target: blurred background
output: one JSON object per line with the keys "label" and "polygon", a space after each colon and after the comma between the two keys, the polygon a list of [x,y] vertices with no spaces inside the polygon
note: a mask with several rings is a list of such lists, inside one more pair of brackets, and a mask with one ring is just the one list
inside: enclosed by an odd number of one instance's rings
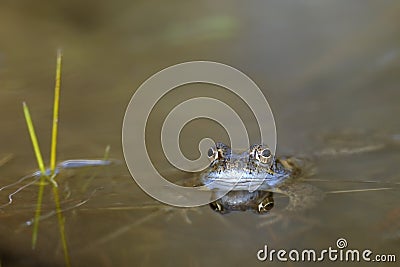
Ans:
{"label": "blurred background", "polygon": [[[356,140],[368,146],[372,135],[383,137],[375,142],[386,143],[400,134],[399,114],[400,84],[400,1],[315,1],[171,1],[163,3],[154,1],[12,1],[2,0],[0,7],[0,158],[12,155],[12,160],[0,167],[0,179],[2,187],[37,169],[22,112],[22,102],[26,101],[30,108],[44,156],[48,160],[49,152],[56,51],[62,47],[64,55],[60,113],[58,156],[60,160],[75,158],[100,158],[107,144],[111,146],[111,156],[122,161],[121,129],[125,108],[136,89],[150,76],[168,66],[192,60],[209,60],[228,64],[244,72],[257,83],[268,100],[275,117],[278,134],[278,153],[306,154],[326,147],[324,143],[316,143],[321,135],[352,131],[364,133]],[[257,265],[256,252],[267,243],[275,248],[328,247],[344,234],[352,246],[369,246],[383,252],[398,252],[400,232],[399,217],[381,228],[398,209],[399,189],[382,192],[335,195],[328,198],[306,218],[319,221],[316,227],[298,233],[298,221],[288,221],[289,231],[281,225],[256,228],[264,219],[254,214],[244,213],[221,216],[204,207],[193,213],[189,225],[178,208],[166,216],[151,209],[113,212],[92,208],[74,215],[65,213],[70,246],[72,266],[142,266],[155,265],[214,266]],[[0,259],[4,266],[26,266],[63,265],[62,251],[59,243],[56,217],[49,219],[41,229],[43,237],[36,251],[30,251],[31,228],[21,230],[20,224],[31,217],[37,189],[33,187],[19,198],[19,202],[1,210]],[[319,178],[337,180],[343,179],[360,180],[372,179],[399,182],[398,150],[391,144],[386,150],[366,155],[330,159],[318,163]],[[106,173],[114,182],[111,188],[96,196],[92,203],[98,208],[115,205],[138,206],[151,201],[133,182],[124,165]],[[197,141],[206,135],[225,142],[227,136],[218,126],[200,127],[202,122],[193,122],[182,134],[182,143],[189,155],[197,155]],[[158,105],[149,126],[154,161],[166,161],[160,154],[158,129],[163,118],[176,104],[181,88]],[[226,92],[207,86],[192,85],[186,88],[188,94],[225,97]],[[326,190],[348,188],[350,183],[323,184]],[[92,183],[93,188],[106,185],[110,181],[103,177]],[[244,104],[230,96],[230,99],[239,106]],[[7,202],[7,194],[0,192],[3,201]],[[249,132],[254,127],[249,116]]]}

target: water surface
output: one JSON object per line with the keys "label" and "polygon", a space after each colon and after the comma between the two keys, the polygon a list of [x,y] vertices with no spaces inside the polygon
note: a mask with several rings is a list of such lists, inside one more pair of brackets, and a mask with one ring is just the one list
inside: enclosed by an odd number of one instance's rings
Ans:
{"label": "water surface", "polygon": [[[22,112],[22,100],[29,104],[44,156],[48,159],[56,48],[63,47],[64,63],[60,113],[59,159],[88,158],[101,158],[107,145],[111,146],[111,157],[122,161],[121,129],[124,110],[136,88],[155,72],[174,64],[191,60],[210,60],[232,65],[249,75],[260,87],[271,105],[277,124],[279,154],[310,154],[336,145],[323,137],[327,135],[342,136],[344,132],[356,132],[361,145],[370,145],[372,135],[384,144],[400,131],[398,120],[399,106],[400,35],[399,24],[400,4],[395,1],[331,2],[307,1],[276,1],[252,3],[236,2],[170,2],[161,6],[156,1],[81,2],[75,1],[64,4],[47,1],[40,6],[26,1],[16,3],[7,1],[0,4],[0,122],[0,158],[12,154],[13,158],[0,167],[1,186],[9,184],[34,171],[36,166]],[[244,266],[264,265],[256,259],[256,252],[265,245],[275,249],[309,248],[322,249],[333,246],[339,237],[346,238],[351,248],[370,249],[377,253],[398,253],[400,243],[399,206],[399,143],[393,142],[381,150],[365,154],[323,158],[314,162],[318,173],[312,178],[330,181],[310,182],[326,192],[344,190],[391,187],[390,190],[329,194],[313,209],[271,225],[264,225],[270,218],[247,212],[221,216],[207,207],[185,210],[163,206],[144,194],[133,181],[123,164],[107,168],[95,168],[63,173],[59,178],[62,187],[63,207],[72,209],[65,212],[67,237],[73,266]],[[14,197],[14,203],[0,211],[0,260],[4,266],[63,266],[63,260],[56,217],[50,217],[40,223],[38,250],[30,251],[31,228],[22,225],[34,215],[37,186],[30,186]],[[182,100],[201,95],[219,98],[234,105],[246,121],[253,142],[257,141],[257,128],[250,111],[242,102],[222,89],[204,85],[193,85],[180,88],[165,97],[156,107],[148,126],[151,156],[163,172],[171,172],[160,151],[159,130],[166,114]],[[205,136],[227,142],[227,135],[218,125],[200,120],[188,124],[181,136],[182,148],[189,157],[196,157],[198,141]],[[44,212],[53,211],[50,188],[46,188]],[[276,195],[276,211],[282,210],[287,199]],[[364,180],[385,181],[391,184],[371,184],[347,182]],[[9,191],[0,191],[2,202],[6,203]],[[354,141],[343,141],[340,146],[354,145]],[[172,174],[173,180],[185,175],[179,172]]]}

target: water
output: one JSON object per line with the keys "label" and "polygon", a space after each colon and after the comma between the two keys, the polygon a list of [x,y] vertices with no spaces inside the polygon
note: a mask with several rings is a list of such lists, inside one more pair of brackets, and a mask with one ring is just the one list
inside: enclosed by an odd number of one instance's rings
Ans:
{"label": "water", "polygon": [[[398,22],[400,6],[396,1],[366,1],[362,3],[305,1],[293,3],[281,1],[252,4],[240,2],[172,2],[162,7],[154,1],[86,2],[73,1],[68,4],[58,4],[48,1],[39,6],[24,2],[1,2],[0,45],[0,158],[12,153],[13,159],[0,167],[1,186],[9,184],[37,169],[23,117],[22,101],[26,101],[30,108],[44,156],[48,160],[56,48],[61,46],[64,51],[64,62],[60,112],[59,159],[101,158],[107,145],[111,146],[111,157],[122,160],[121,127],[124,111],[130,98],[138,86],[151,75],[165,67],[189,60],[212,60],[232,65],[249,75],[262,89],[273,110],[277,126],[279,154],[310,154],[336,145],[322,139],[325,135],[342,136],[344,131],[360,132],[358,142],[371,144],[371,135],[385,143],[390,136],[400,133],[397,116],[400,112],[398,85],[399,81],[400,55]],[[280,223],[261,226],[270,219],[247,212],[222,216],[205,207],[188,210],[185,216],[183,209],[175,208],[166,211],[138,188],[123,165],[66,172],[58,178],[62,187],[63,207],[72,209],[65,212],[67,237],[73,266],[139,266],[160,265],[209,266],[264,265],[257,260],[256,253],[265,245],[272,249],[313,248],[318,250],[333,246],[339,237],[346,238],[350,248],[370,249],[376,253],[396,254],[399,250],[400,226],[398,222],[399,174],[399,151],[395,141],[382,150],[365,154],[323,158],[315,162],[318,173],[312,178],[331,181],[309,182],[327,192],[360,189],[394,187],[390,190],[329,194],[313,209],[294,217],[288,216]],[[22,225],[34,215],[37,187],[31,185],[15,196],[14,202],[0,212],[0,261],[5,266],[45,266],[64,265],[56,218],[52,216],[40,222],[38,250],[30,251],[31,228]],[[166,114],[180,101],[198,95],[212,96],[233,104],[246,121],[252,140],[257,140],[257,128],[249,110],[237,99],[211,86],[192,85],[180,88],[163,99],[155,109],[148,126],[151,157],[162,171],[169,172],[169,166],[162,155],[157,133]],[[205,136],[227,142],[227,136],[218,125],[200,120],[188,124],[181,136],[183,150],[189,157],[196,158],[198,141]],[[44,213],[53,211],[50,188],[46,188]],[[275,195],[276,211],[282,210],[287,199]],[[391,184],[349,183],[365,180],[387,181]],[[8,201],[7,196],[11,191],[0,191],[2,203]],[[335,262],[340,265],[362,265],[355,263]],[[173,172],[173,180],[185,175]],[[355,143],[344,141],[343,146]]]}

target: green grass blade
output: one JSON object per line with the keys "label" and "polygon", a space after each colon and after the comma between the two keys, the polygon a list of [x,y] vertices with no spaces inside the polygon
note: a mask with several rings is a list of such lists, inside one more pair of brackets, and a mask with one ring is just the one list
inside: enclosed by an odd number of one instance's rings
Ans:
{"label": "green grass blade", "polygon": [[46,173],[43,160],[38,141],[36,135],[31,117],[29,111],[29,109],[25,102],[23,102],[23,108],[25,117],[32,143],[39,168],[43,175],[47,174]]}
{"label": "green grass blade", "polygon": [[66,266],[69,267],[71,266],[67,243],[66,241],[65,228],[65,219],[62,213],[60,202],[59,198],[58,187],[54,186],[52,186],[53,190],[53,195],[55,203],[60,232],[62,247],[63,247],[64,257]]}
{"label": "green grass blade", "polygon": [[46,176],[46,173],[43,160],[33,124],[30,114],[29,109],[25,102],[23,102],[23,107],[25,118],[28,128],[35,154],[40,170],[42,174],[40,181],[37,203],[35,214],[34,224],[32,238],[32,248],[34,249],[36,245],[38,233],[39,221],[41,210],[41,206],[43,197],[44,185],[44,180]]}
{"label": "green grass blade", "polygon": [[[96,170],[86,181],[82,186],[81,188],[81,192],[85,192],[90,184],[97,174]],[[110,147],[111,149],[110,145],[107,145],[107,146],[104,153],[103,160],[107,160],[109,159]],[[102,167],[99,167],[98,169],[102,170]]]}
{"label": "green grass blade", "polygon": [[59,103],[60,94],[61,76],[62,57],[62,53],[60,49],[57,54],[56,79],[55,77],[55,81],[54,99],[53,112],[52,133],[50,160],[50,169],[53,175],[56,167],[56,151],[57,143],[58,125]]}
{"label": "green grass blade", "polygon": [[66,239],[65,230],[65,221],[62,213],[57,185],[54,180],[55,176],[56,162],[56,153],[57,143],[58,125],[59,103],[61,79],[61,72],[62,54],[60,49],[57,54],[56,80],[55,85],[55,90],[53,110],[52,133],[50,160],[51,179],[47,176],[42,156],[28,107],[24,101],[23,104],[23,108],[26,121],[33,146],[36,158],[41,172],[40,183],[34,220],[32,239],[32,248],[34,249],[36,245],[38,236],[38,232],[41,210],[45,182],[45,178],[52,182],[53,193],[56,209],[60,232],[65,261],[67,267],[71,266]]}
{"label": "green grass blade", "polygon": [[109,155],[110,149],[111,148],[110,145],[107,145],[107,146],[104,153],[103,160],[108,160],[109,159]]}
{"label": "green grass blade", "polygon": [[37,241],[38,235],[39,222],[41,213],[41,208],[44,190],[45,180],[45,176],[42,175],[40,179],[39,189],[36,207],[34,219],[33,231],[32,236],[32,249],[35,249]]}
{"label": "green grass blade", "polygon": [[[56,73],[54,95],[53,113],[52,130],[51,150],[50,157],[50,168],[52,175],[50,180],[53,181],[55,177],[56,161],[57,137],[58,133],[59,102],[60,96],[61,78],[62,56],[62,51],[58,49],[57,56]],[[70,263],[70,259],[66,240],[65,229],[65,220],[61,208],[58,189],[57,184],[53,182],[53,195],[56,208],[57,215],[60,233],[61,241],[64,254],[65,263],[67,267],[71,266]]]}

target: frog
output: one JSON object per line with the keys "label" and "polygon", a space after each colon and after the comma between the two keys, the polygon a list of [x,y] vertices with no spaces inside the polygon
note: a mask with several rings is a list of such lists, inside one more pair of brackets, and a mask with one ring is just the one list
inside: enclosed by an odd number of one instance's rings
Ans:
{"label": "frog", "polygon": [[[199,185],[207,187],[214,192],[216,200],[208,205],[216,212],[223,214],[229,213],[235,211],[246,211],[250,210],[258,214],[265,214],[271,211],[274,206],[274,193],[284,194],[289,197],[289,203],[284,210],[291,211],[298,211],[307,209],[313,206],[323,198],[323,192],[314,186],[300,181],[303,178],[307,177],[313,173],[312,169],[307,159],[290,156],[283,156],[279,157],[275,156],[267,145],[261,144],[253,144],[248,150],[242,151],[234,151],[227,145],[221,142],[218,142],[208,150],[207,155],[210,161],[209,167],[199,175]],[[228,187],[229,185],[231,189],[227,194],[224,189]]]}

